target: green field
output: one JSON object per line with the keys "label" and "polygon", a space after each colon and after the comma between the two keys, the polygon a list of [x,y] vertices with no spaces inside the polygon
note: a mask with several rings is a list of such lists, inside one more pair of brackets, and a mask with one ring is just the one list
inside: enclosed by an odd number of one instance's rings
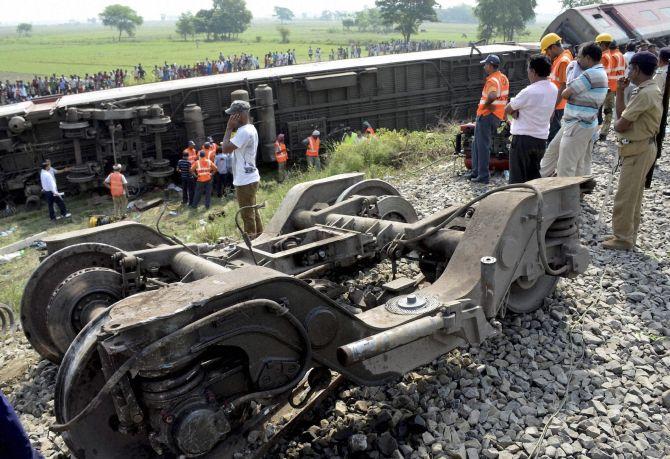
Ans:
{"label": "green field", "polygon": [[[135,38],[123,38],[120,43],[115,41],[118,33],[114,30],[98,25],[70,25],[34,26],[30,37],[18,37],[14,27],[0,27],[0,79],[30,79],[34,75],[67,74],[83,74],[120,68],[130,70],[140,62],[147,69],[162,63],[192,64],[206,58],[215,59],[221,51],[226,55],[249,53],[260,57],[269,52],[295,48],[299,63],[307,61],[307,50],[309,46],[322,48],[324,59],[331,48],[355,42],[362,43],[377,42],[401,38],[399,33],[388,34],[360,33],[354,28],[349,32],[345,31],[340,22],[312,21],[296,21],[286,25],[291,31],[289,44],[281,44],[277,21],[254,21],[254,24],[236,40],[223,42],[183,41],[175,32],[173,22],[149,22],[139,28]],[[476,39],[476,24],[427,23],[421,27],[422,31],[414,39],[442,40],[455,41],[460,45]],[[537,41],[544,27],[540,25],[530,25],[529,30],[530,35],[523,37],[522,41]]]}

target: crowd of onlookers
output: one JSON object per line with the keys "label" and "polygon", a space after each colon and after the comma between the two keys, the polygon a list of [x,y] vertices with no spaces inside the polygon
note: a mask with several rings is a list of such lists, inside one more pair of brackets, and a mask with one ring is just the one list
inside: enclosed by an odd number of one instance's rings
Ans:
{"label": "crowd of onlookers", "polygon": [[[0,81],[0,105],[20,102],[43,96],[74,94],[105,89],[122,87],[131,83],[139,83],[151,81],[165,81],[218,74],[298,64],[295,48],[285,51],[270,51],[261,58],[245,53],[228,56],[220,53],[217,59],[207,59],[191,64],[184,65],[165,61],[163,65],[156,65],[148,72],[140,63],[130,71],[118,68],[110,71],[102,71],[82,76],[74,74],[69,75],[34,76],[33,80]],[[432,41],[426,40],[405,42],[400,40],[390,41],[366,45],[354,44],[332,48],[328,51],[309,46],[306,62],[321,62],[325,60],[335,60],[394,54],[456,47],[455,41]]]}
{"label": "crowd of onlookers", "polygon": [[122,69],[117,69],[110,71],[103,71],[93,74],[86,73],[83,77],[78,75],[63,75],[39,76],[35,75],[32,80],[0,81],[0,104],[4,104],[20,102],[43,96],[72,94],[124,86],[128,76],[128,72]]}

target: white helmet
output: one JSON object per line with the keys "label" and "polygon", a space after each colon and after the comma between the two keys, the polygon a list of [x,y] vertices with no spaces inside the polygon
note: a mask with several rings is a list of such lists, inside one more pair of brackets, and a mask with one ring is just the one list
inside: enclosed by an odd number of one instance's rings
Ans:
{"label": "white helmet", "polygon": [[320,132],[318,130],[314,130],[312,134],[312,136],[320,136]]}

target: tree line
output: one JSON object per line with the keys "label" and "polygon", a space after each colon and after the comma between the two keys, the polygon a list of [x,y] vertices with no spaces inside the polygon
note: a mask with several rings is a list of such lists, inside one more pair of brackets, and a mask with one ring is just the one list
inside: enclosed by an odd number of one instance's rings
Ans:
{"label": "tree line", "polygon": [[[405,42],[409,42],[412,35],[418,33],[420,25],[425,22],[478,23],[478,38],[488,41],[500,35],[505,41],[513,41],[525,33],[526,25],[535,18],[536,0],[505,0],[503,8],[499,0],[478,0],[474,9],[464,4],[443,10],[435,0],[375,0],[375,8],[367,8],[352,14],[348,12],[324,10],[319,18],[326,20],[339,19],[346,30],[357,27],[360,32],[388,33],[393,30],[400,32]],[[245,0],[212,0],[212,8],[200,10],[194,14],[187,12],[181,14],[176,24],[176,32],[185,39],[203,34],[206,40],[232,40],[249,27],[253,14],[247,9]],[[136,28],[143,24],[143,18],[127,5],[114,4],[107,6],[99,16],[103,25],[117,29],[119,42],[124,32],[129,38],[134,36]],[[274,6],[274,15],[282,24],[292,21],[296,15],[290,9],[280,6]],[[572,8],[591,4],[602,3],[602,0],[561,0],[563,8]],[[17,26],[17,34],[28,36],[32,30],[32,24],[22,23]],[[281,27],[282,42],[288,42],[289,29]]]}

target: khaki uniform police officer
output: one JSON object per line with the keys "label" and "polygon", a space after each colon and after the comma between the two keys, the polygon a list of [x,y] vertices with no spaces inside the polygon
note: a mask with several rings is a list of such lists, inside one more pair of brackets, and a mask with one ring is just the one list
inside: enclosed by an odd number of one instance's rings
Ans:
{"label": "khaki uniform police officer", "polygon": [[[662,111],[660,90],[652,78],[657,65],[657,58],[652,53],[646,51],[635,54],[631,59],[629,78],[620,78],[617,90],[616,107],[618,118],[615,127],[619,141],[619,154],[621,158],[621,169],[618,187],[614,202],[612,221],[613,236],[603,243],[604,248],[618,250],[629,250],[635,246],[640,221],[643,192],[646,176],[653,165],[656,154],[655,138],[658,132]],[[633,91],[627,107],[622,94],[631,82],[637,86]]]}

